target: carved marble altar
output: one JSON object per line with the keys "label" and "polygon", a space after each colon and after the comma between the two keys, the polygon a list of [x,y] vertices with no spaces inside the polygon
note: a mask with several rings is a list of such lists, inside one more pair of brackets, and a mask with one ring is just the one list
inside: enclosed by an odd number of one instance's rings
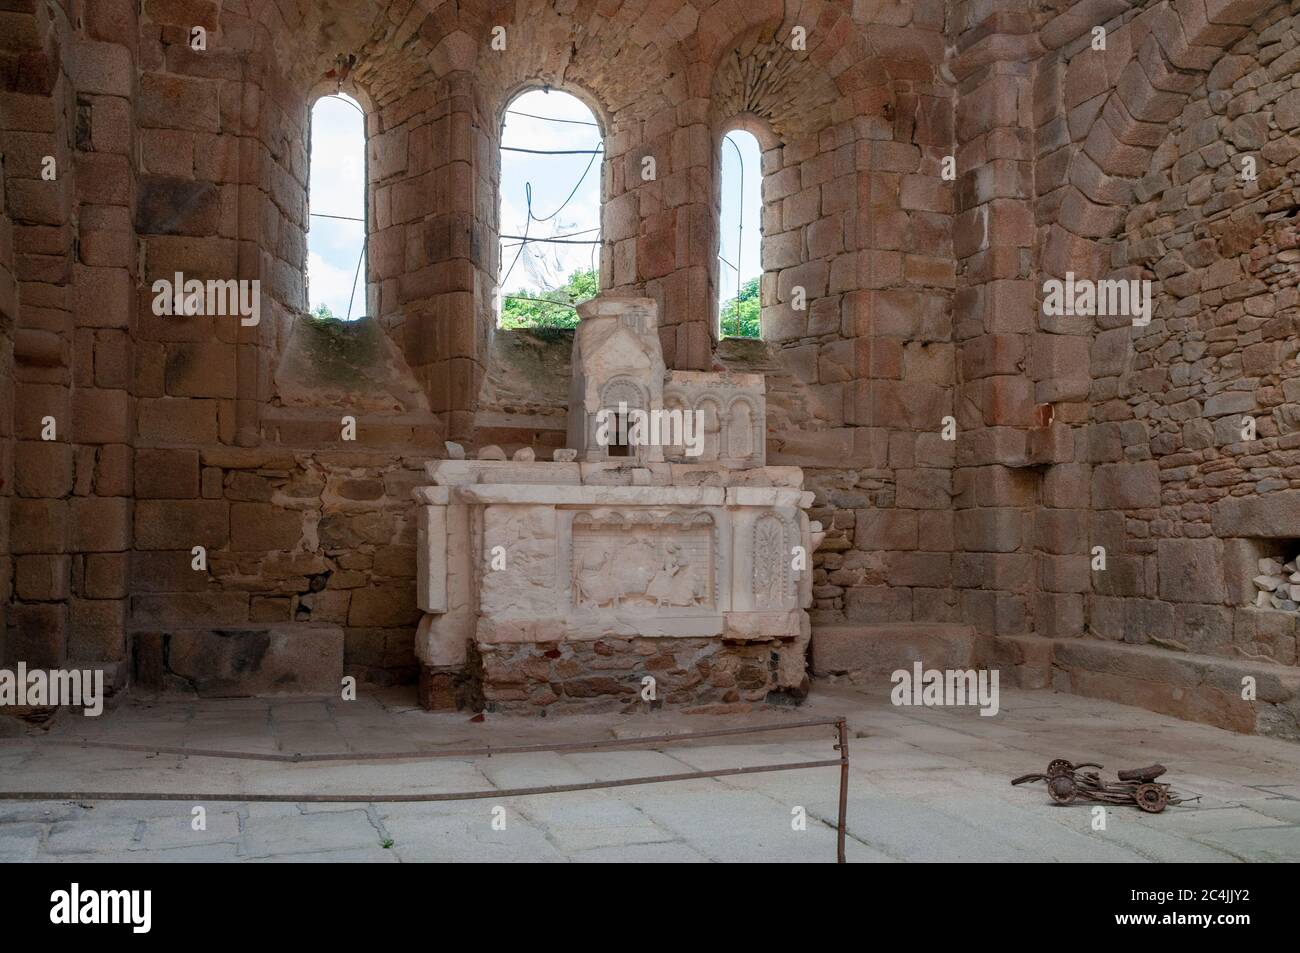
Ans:
{"label": "carved marble altar", "polygon": [[[432,484],[413,491],[419,506],[418,604],[424,612],[416,648],[423,668],[421,699],[430,708],[485,694],[489,706],[529,710],[581,699],[587,704],[640,704],[646,674],[667,687],[656,702],[758,701],[771,691],[802,691],[811,599],[811,554],[822,536],[805,512],[813,501],[798,467],[765,467],[762,375],[667,372],[660,353],[654,302],[649,299],[602,297],[583,305],[574,347],[570,450],[556,451],[555,461],[535,461],[527,448],[508,461],[497,448],[483,448],[477,458],[430,461],[426,469]],[[665,410],[699,410],[705,436],[695,457],[680,446],[632,445],[615,455],[597,439],[596,418],[601,409]]]}

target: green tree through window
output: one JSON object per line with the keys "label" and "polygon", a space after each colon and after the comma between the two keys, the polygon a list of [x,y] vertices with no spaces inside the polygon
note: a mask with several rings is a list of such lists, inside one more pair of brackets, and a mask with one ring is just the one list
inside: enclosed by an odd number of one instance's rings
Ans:
{"label": "green tree through window", "polygon": [[554,290],[517,289],[502,296],[501,314],[499,326],[504,329],[537,328],[574,328],[578,322],[578,316],[571,306],[594,297],[599,292],[599,279],[596,270],[580,270],[572,273],[564,285]]}
{"label": "green tree through window", "polygon": [[743,283],[738,294],[720,304],[720,320],[722,337],[760,338],[760,306],[759,277],[756,276]]}

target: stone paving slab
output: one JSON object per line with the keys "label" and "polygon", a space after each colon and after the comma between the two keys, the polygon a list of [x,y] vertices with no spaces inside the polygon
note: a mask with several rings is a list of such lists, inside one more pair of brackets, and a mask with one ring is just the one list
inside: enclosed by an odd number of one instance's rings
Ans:
{"label": "stone paving slab", "polygon": [[[1095,699],[1053,693],[1004,690],[1000,714],[990,718],[969,710],[893,707],[886,692],[821,685],[803,707],[710,717],[665,713],[538,720],[493,716],[474,724],[464,714],[424,713],[402,689],[368,693],[350,704],[327,698],[128,701],[99,719],[61,718],[17,747],[0,743],[0,777],[12,789],[390,793],[482,791],[833,758],[833,729],[817,728],[709,739],[651,749],[524,753],[376,762],[274,763],[38,745],[42,737],[177,744],[250,751],[410,751],[635,737],[847,715],[851,755],[847,853],[849,861],[1007,861],[1112,862],[1300,860],[1300,746],[1227,732]],[[834,858],[839,769],[821,768],[527,797],[415,803],[207,803],[207,830],[192,830],[192,804],[184,801],[0,802],[0,862],[136,861],[301,862],[831,862]],[[1093,830],[1091,804],[1053,805],[1041,784],[1011,787],[1011,776],[1041,770],[1051,757],[1100,761],[1108,772],[1160,760],[1177,788],[1203,800],[1154,815],[1109,806],[1104,831]],[[797,808],[806,813],[806,828],[792,824]]]}

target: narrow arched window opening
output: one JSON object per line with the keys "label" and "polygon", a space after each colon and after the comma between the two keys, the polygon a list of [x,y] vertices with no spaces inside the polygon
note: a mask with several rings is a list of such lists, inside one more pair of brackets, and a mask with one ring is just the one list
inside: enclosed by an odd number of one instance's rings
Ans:
{"label": "narrow arched window opening", "polygon": [[365,114],[358,102],[342,93],[319,98],[311,110],[310,179],[307,273],[309,312],[318,319],[355,320],[366,313],[366,193]]}
{"label": "narrow arched window opening", "polygon": [[590,109],[576,97],[557,91],[532,90],[514,99],[505,113],[501,134],[499,320],[500,328],[574,327],[578,320],[573,306],[598,294],[601,238],[601,163],[604,151],[601,130]]}
{"label": "narrow arched window opening", "polygon": [[761,234],[762,197],[761,150],[757,139],[749,132],[737,130],[726,135],[721,142],[721,166],[719,234],[719,311],[720,333],[722,337],[760,338]]}

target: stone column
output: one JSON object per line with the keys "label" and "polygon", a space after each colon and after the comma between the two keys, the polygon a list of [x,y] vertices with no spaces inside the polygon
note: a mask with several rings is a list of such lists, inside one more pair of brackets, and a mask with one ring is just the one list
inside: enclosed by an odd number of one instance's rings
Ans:
{"label": "stone column", "polygon": [[458,70],[439,80],[429,76],[429,84],[376,103],[370,147],[373,223],[370,269],[379,286],[379,318],[404,349],[405,359],[429,396],[431,409],[443,419],[450,439],[467,439],[481,381],[492,308],[491,290],[494,285],[495,237],[490,173],[486,167],[491,139],[471,72]]}
{"label": "stone column", "polygon": [[1035,359],[1036,305],[1033,276],[1034,224],[1033,183],[1032,62],[1038,50],[1031,12],[1021,0],[1003,0],[981,8],[982,15],[959,34],[953,70],[959,84],[956,111],[957,212],[953,239],[958,271],[953,323],[961,354],[957,369],[957,455],[953,481],[956,539],[954,583],[961,591],[961,617],[986,634],[1018,634],[1032,629],[1033,559],[1033,516],[1039,476],[1029,468],[1029,435],[1036,422]]}
{"label": "stone column", "polygon": [[[15,288],[8,300],[14,322],[12,404],[12,485],[7,546],[14,568],[4,647],[5,664],[23,661],[33,667],[59,667],[67,660],[72,572],[71,533],[74,445],[73,399],[74,305],[75,165],[73,159],[75,91],[65,53],[72,29],[56,7],[32,4],[28,10],[9,14],[8,25],[23,25],[6,36],[4,55],[16,68],[3,71],[8,80],[0,93],[0,121],[6,153],[5,214],[11,230]],[[120,62],[103,48],[98,62],[106,82],[129,86],[129,63]]]}
{"label": "stone column", "polygon": [[68,664],[117,667],[117,685],[126,679],[128,606],[127,565],[132,539],[134,444],[134,354],[132,322],[138,259],[132,218],[136,202],[136,134],[134,118],[139,30],[133,4],[109,1],[88,11],[65,56],[77,90],[74,150],[76,181],[74,213],[77,228],[73,263],[74,323],[72,438],[76,444],[70,519],[72,575]]}

